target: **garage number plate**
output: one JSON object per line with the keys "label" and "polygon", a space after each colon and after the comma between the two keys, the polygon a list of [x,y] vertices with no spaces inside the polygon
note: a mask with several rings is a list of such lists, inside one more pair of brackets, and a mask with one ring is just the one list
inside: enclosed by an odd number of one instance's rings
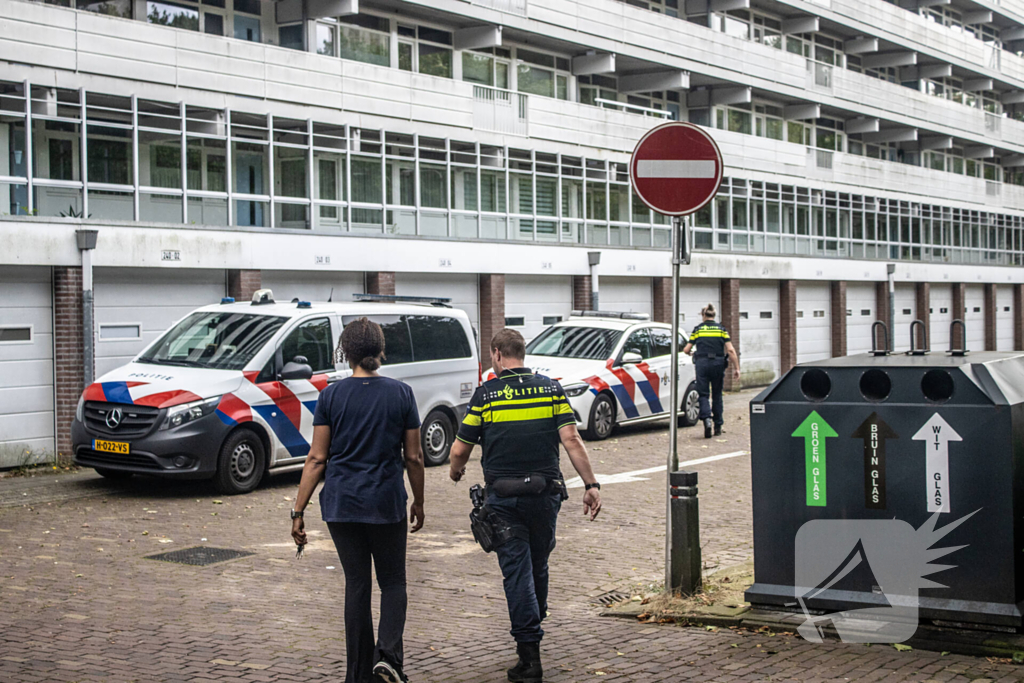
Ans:
{"label": "garage number plate", "polygon": [[129,454],[129,443],[103,440],[93,440],[93,449],[97,451],[121,454]]}

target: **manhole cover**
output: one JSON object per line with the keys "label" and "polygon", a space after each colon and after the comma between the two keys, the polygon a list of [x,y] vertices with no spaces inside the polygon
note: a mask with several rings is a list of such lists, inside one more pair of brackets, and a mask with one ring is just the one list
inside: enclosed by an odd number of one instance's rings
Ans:
{"label": "manhole cover", "polygon": [[629,599],[630,595],[617,591],[612,591],[596,597],[592,601],[593,603],[602,605],[606,607]]}
{"label": "manhole cover", "polygon": [[205,566],[256,554],[250,552],[219,548],[199,546],[162,553],[144,557],[150,559],[195,566]]}

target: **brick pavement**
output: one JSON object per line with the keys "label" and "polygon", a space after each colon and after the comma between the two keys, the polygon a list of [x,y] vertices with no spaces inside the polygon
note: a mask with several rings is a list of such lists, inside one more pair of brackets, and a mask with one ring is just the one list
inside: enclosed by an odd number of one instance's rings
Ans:
{"label": "brick pavement", "polygon": [[[279,475],[249,497],[219,497],[207,483],[167,483],[141,479],[117,488],[84,475],[44,480],[0,480],[0,497],[7,506],[20,495],[25,505],[0,510],[0,682],[339,681],[344,659],[341,570],[323,524],[310,512],[311,546],[302,561],[294,560],[287,515],[299,476]],[[1018,680],[1024,669],[975,658],[836,643],[813,645],[793,636],[642,624],[598,617],[592,599],[606,591],[657,582],[663,573],[664,474],[639,482],[609,485],[604,491],[605,511],[595,524],[582,519],[579,488],[563,509],[552,569],[551,618],[546,622],[545,659],[549,681],[925,681]],[[407,668],[414,681],[497,682],[514,659],[497,561],[477,550],[468,531],[468,485],[451,485],[442,467],[427,472],[427,526],[409,540],[410,617],[407,629]],[[749,458],[745,456],[699,465],[703,551],[708,563],[735,564],[751,554]],[[596,471],[605,475],[663,464],[667,445],[666,424],[624,429],[614,438],[590,447]],[[727,397],[727,433],[720,439],[705,441],[697,430],[681,430],[681,461],[749,448],[744,393]],[[249,550],[256,555],[203,569],[145,560],[145,555],[199,544]],[[477,458],[470,465],[468,482],[481,480]]]}

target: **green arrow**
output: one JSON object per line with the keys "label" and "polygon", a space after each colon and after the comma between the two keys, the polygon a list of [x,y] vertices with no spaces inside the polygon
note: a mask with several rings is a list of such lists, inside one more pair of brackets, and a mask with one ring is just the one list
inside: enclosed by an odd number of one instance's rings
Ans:
{"label": "green arrow", "polygon": [[826,438],[839,436],[832,428],[816,411],[812,411],[796,430],[792,433],[792,437],[804,437],[805,443],[806,506],[826,506]]}

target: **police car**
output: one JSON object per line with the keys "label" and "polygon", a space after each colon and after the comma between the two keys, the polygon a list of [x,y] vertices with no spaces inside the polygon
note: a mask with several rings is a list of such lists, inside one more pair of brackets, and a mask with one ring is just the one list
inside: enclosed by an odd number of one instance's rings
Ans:
{"label": "police car", "polygon": [[335,352],[344,324],[364,316],[383,325],[387,358],[381,373],[411,384],[422,420],[422,439],[425,461],[435,465],[446,461],[455,431],[481,375],[473,328],[465,312],[445,306],[446,298],[356,296],[364,301],[345,303],[275,302],[271,290],[259,290],[251,303],[235,303],[233,299],[194,310],[128,364],[106,374],[83,391],[71,429],[75,463],[93,468],[105,477],[119,479],[141,474],[188,479],[213,478],[222,493],[243,493],[254,489],[268,470],[302,466],[311,444],[313,414],[319,394],[329,384],[352,374],[346,363],[335,363]]}
{"label": "police car", "polygon": [[[575,413],[582,435],[589,440],[606,439],[618,424],[632,424],[667,418],[670,402],[671,325],[651,322],[646,314],[591,311],[573,311],[569,319],[546,329],[527,345],[525,365],[534,371],[560,381]],[[679,425],[692,426],[698,421],[699,407],[694,368],[690,357],[679,355],[680,410]],[[682,334],[678,345],[681,350],[687,341]],[[494,372],[488,371],[488,378],[494,377]]]}

